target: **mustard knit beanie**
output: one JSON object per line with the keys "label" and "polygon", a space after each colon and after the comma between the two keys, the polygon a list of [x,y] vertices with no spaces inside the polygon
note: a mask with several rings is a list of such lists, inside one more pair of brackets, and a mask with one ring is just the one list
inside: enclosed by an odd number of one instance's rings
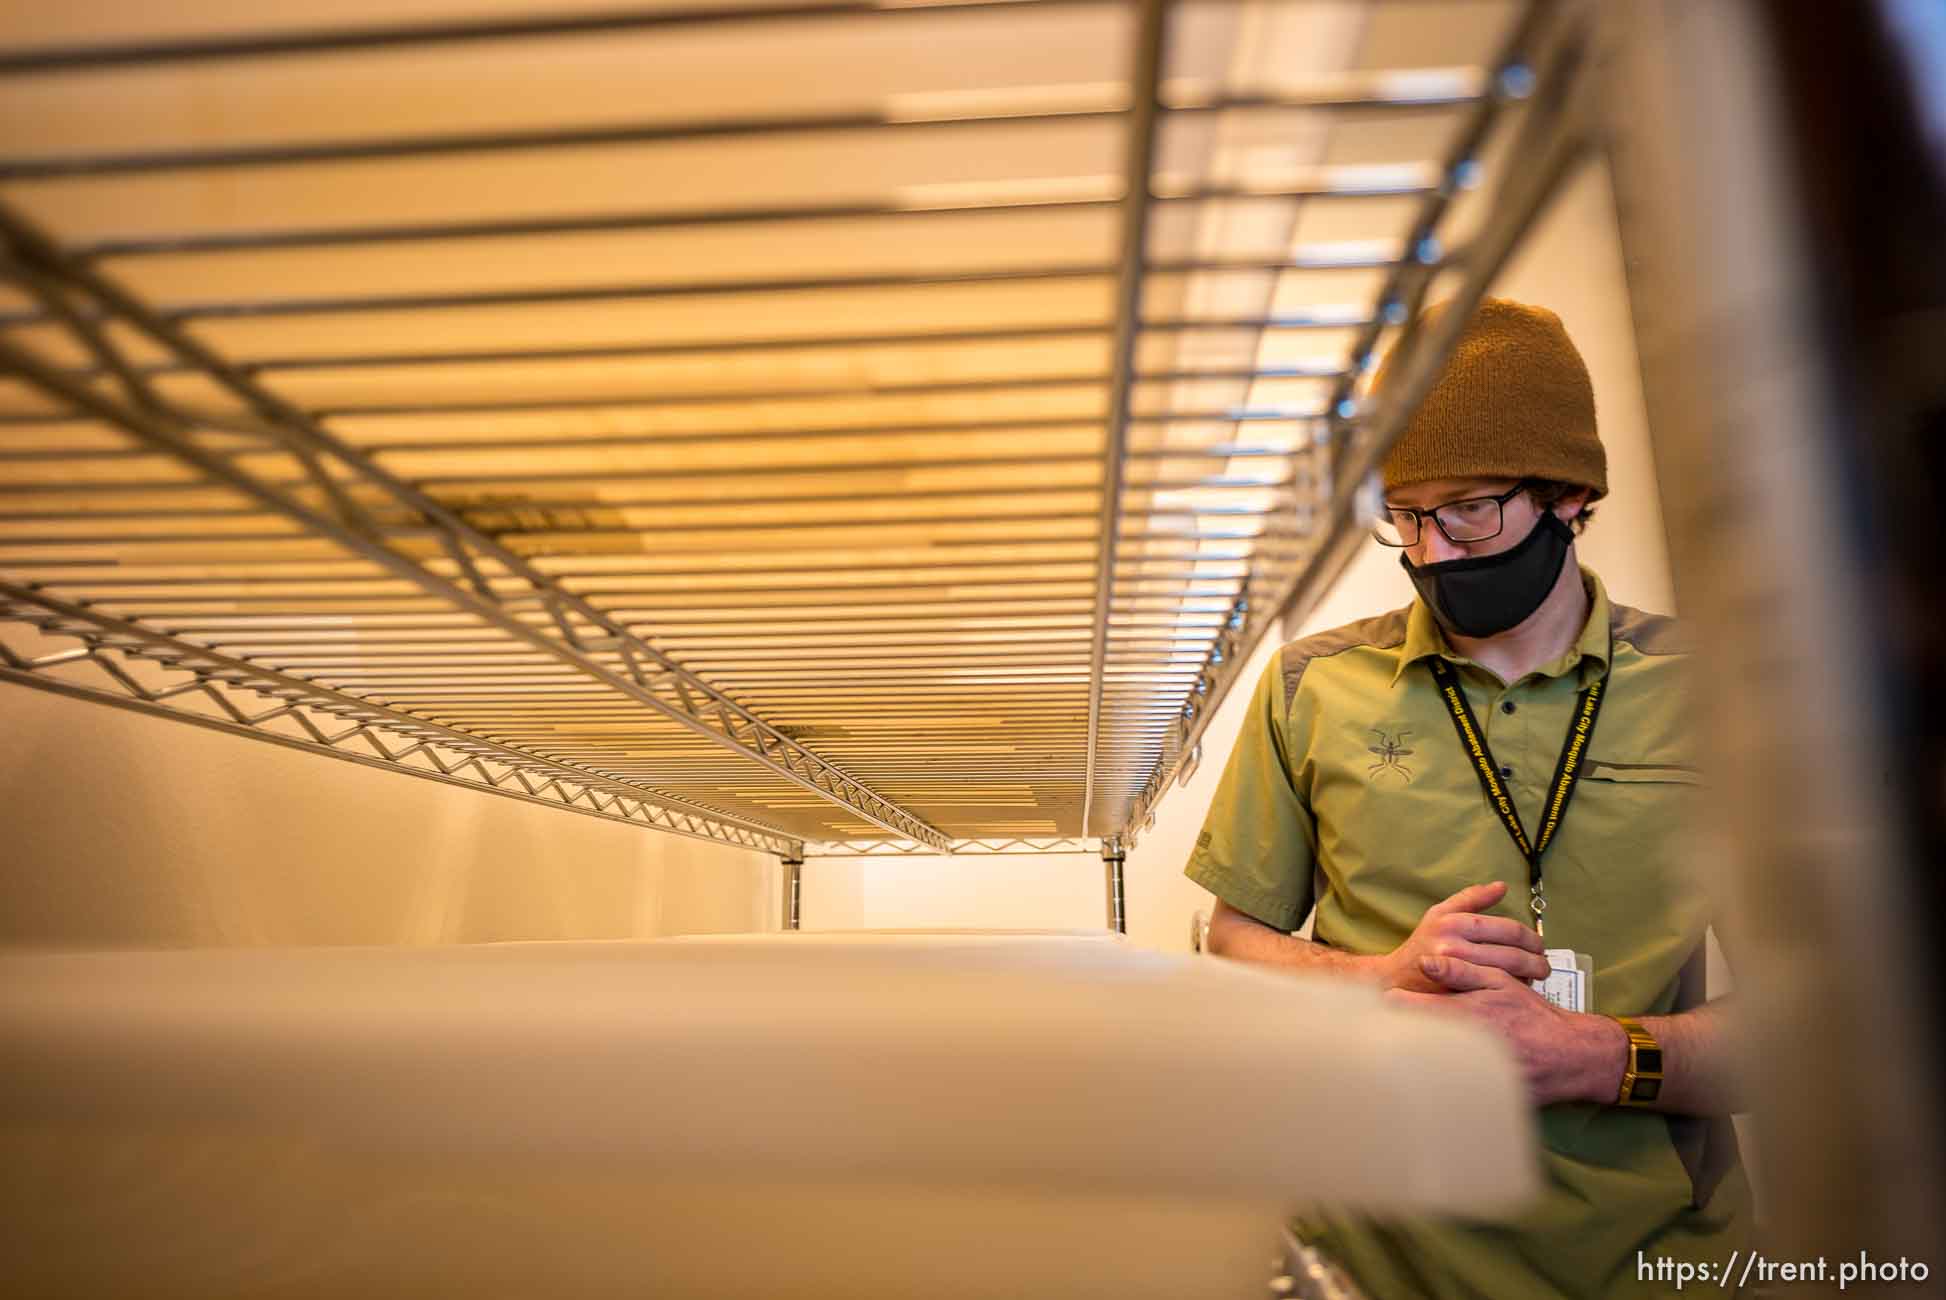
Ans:
{"label": "mustard knit beanie", "polygon": [[[1606,457],[1598,437],[1593,393],[1588,371],[1557,315],[1547,309],[1490,297],[1480,302],[1440,375],[1414,413],[1383,464],[1382,477],[1386,490],[1436,479],[1486,477],[1549,479],[1592,489],[1592,500],[1606,495]],[[1373,389],[1383,392],[1396,350],[1378,370]],[[1430,320],[1447,308],[1445,302],[1428,308],[1422,320]]]}

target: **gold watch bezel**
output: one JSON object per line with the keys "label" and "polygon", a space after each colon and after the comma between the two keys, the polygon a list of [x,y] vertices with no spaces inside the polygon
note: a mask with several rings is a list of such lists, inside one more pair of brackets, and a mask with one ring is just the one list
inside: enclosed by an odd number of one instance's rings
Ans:
{"label": "gold watch bezel", "polygon": [[1623,1028],[1628,1038],[1628,1054],[1615,1105],[1641,1108],[1652,1106],[1659,1098],[1664,1079],[1662,1048],[1657,1039],[1638,1021],[1629,1017],[1611,1017]]}

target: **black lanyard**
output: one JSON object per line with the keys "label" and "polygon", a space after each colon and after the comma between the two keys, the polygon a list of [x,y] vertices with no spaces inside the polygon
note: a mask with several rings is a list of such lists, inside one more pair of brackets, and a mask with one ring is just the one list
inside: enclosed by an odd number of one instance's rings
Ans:
{"label": "black lanyard", "polygon": [[1489,803],[1530,867],[1530,903],[1537,934],[1542,933],[1546,903],[1543,893],[1542,858],[1563,819],[1581,773],[1582,757],[1594,731],[1607,685],[1607,672],[1579,693],[1575,711],[1553,776],[1539,836],[1530,842],[1512,798],[1500,778],[1499,769],[1463,693],[1456,671],[1436,654],[1426,661],[1442,694],[1463,749],[1468,753]]}

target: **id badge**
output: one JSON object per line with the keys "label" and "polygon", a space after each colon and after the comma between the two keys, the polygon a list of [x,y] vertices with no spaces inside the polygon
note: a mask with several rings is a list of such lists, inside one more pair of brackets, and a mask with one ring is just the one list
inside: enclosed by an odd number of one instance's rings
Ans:
{"label": "id badge", "polygon": [[1590,955],[1566,949],[1547,949],[1544,954],[1550,968],[1550,975],[1544,980],[1531,982],[1531,987],[1553,1006],[1571,1012],[1592,1012],[1592,988],[1593,962]]}

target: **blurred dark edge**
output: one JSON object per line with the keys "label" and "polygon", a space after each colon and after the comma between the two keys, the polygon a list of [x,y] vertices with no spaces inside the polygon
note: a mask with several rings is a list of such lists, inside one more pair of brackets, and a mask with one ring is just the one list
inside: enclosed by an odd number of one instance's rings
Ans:
{"label": "blurred dark edge", "polygon": [[1720,783],[1712,804],[1738,935],[1723,935],[1752,1017],[1748,1049],[1768,1242],[1781,1257],[1907,1258],[1931,1269],[1927,1282],[1849,1288],[1847,1294],[1946,1294],[1942,1021],[1946,981],[1946,569],[1946,90],[1946,7],[1937,0],[1636,0],[1603,6],[1608,147],[1680,612],[1699,630],[1700,714]]}

